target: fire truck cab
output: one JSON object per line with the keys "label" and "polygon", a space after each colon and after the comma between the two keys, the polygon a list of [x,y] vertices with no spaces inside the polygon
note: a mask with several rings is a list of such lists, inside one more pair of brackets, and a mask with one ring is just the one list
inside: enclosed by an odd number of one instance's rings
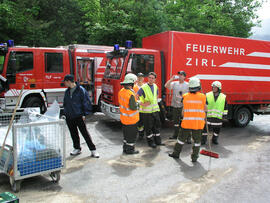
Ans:
{"label": "fire truck cab", "polygon": [[[101,92],[101,80],[105,67],[105,56],[106,52],[111,50],[110,47],[86,45],[72,45],[64,47],[51,48],[18,46],[16,46],[12,43],[4,43],[0,45],[0,78],[1,82],[0,91],[0,107],[4,110],[9,110],[13,109],[17,102],[20,91],[24,84],[24,88],[21,100],[19,104],[19,108],[34,107],[40,107],[41,112],[45,112],[47,107],[51,105],[55,100],[62,106],[64,93],[66,88],[62,80],[66,74],[74,74],[76,82],[78,82],[88,90],[94,105],[98,105],[99,95]],[[102,63],[104,64],[102,68]]]}

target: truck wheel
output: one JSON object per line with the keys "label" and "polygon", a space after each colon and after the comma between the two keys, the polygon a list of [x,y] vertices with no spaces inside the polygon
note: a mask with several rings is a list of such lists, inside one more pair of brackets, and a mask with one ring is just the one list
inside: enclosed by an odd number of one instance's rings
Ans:
{"label": "truck wheel", "polygon": [[30,98],[26,100],[25,104],[23,106],[24,108],[31,107],[40,107],[40,111],[41,113],[45,113],[46,109],[44,102],[39,98],[37,97],[30,97]]}
{"label": "truck wheel", "polygon": [[251,119],[251,113],[249,109],[245,107],[243,107],[239,109],[235,112],[234,117],[234,122],[237,127],[243,127],[247,126]]}

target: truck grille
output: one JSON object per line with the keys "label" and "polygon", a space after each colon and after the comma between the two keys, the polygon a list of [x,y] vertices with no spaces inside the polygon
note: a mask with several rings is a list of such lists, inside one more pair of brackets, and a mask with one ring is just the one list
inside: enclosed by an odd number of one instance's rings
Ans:
{"label": "truck grille", "polygon": [[102,98],[105,102],[112,103],[113,101],[113,95],[108,93],[102,93]]}

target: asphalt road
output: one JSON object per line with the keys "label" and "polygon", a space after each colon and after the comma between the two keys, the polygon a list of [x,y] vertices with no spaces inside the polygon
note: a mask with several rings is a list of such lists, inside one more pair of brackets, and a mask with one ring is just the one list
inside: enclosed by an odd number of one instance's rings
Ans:
{"label": "asphalt road", "polygon": [[[228,124],[222,129],[219,146],[212,146],[213,151],[219,153],[220,158],[216,159],[201,155],[197,163],[193,164],[190,159],[191,145],[185,145],[180,160],[169,158],[168,154],[173,148],[175,140],[168,140],[174,129],[166,123],[161,132],[165,145],[154,149],[147,147],[146,140],[138,141],[137,149],[141,152],[137,155],[122,155],[122,140],[121,123],[106,119],[103,115],[96,115],[87,121],[87,126],[93,138],[101,157],[98,159],[92,158],[82,137],[81,141],[83,150],[81,155],[70,158],[69,153],[72,149],[72,142],[67,130],[66,135],[67,139],[66,168],[62,170],[59,184],[53,183],[48,175],[35,177],[23,180],[20,192],[16,193],[21,202],[144,202],[270,202],[270,169],[270,155],[270,116],[258,116],[245,128],[233,128]],[[10,191],[9,179],[4,174],[0,174],[0,192]]]}

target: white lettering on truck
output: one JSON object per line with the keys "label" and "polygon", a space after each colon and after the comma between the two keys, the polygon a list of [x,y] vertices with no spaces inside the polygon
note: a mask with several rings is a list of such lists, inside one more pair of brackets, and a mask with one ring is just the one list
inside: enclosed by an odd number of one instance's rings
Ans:
{"label": "white lettering on truck", "polygon": [[[211,45],[193,44],[186,44],[186,52],[188,53],[192,52],[197,53],[218,54],[238,55],[245,55],[245,49],[243,48],[232,47],[222,46]],[[210,66],[212,67],[216,67],[215,62],[214,64],[214,59],[199,58],[195,58],[187,57],[186,60],[186,66],[199,66],[206,67]]]}
{"label": "white lettering on truck", "polygon": [[209,66],[216,67],[215,63],[214,65],[214,61],[213,59],[209,60],[207,59],[191,58],[186,58],[186,66],[196,66],[196,67],[200,65],[200,66],[207,67]]}

